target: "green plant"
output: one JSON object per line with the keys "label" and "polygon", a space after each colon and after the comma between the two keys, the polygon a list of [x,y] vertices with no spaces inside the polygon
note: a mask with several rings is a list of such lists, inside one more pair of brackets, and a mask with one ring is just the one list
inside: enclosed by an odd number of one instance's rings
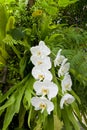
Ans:
{"label": "green plant", "polygon": [[[86,74],[87,69],[86,65],[87,59],[87,53],[85,50],[87,46],[86,40],[87,38],[87,32],[79,28],[71,27],[67,27],[67,25],[61,24],[56,24],[55,19],[58,17],[59,7],[65,7],[77,1],[75,0],[71,1],[67,0],[62,3],[61,4],[62,0],[56,1],[52,0],[49,2],[48,0],[40,1],[42,0],[37,0],[32,8],[26,11],[26,6],[22,0],[20,4],[13,0],[9,2],[5,1],[9,10],[4,12],[5,8],[2,3],[3,10],[2,13],[7,15],[3,15],[6,19],[6,21],[2,22],[0,25],[1,30],[5,32],[3,34],[0,30],[0,35],[4,34],[2,37],[0,47],[1,57],[4,57],[4,63],[0,57],[0,62],[7,66],[8,70],[6,81],[5,85],[1,85],[0,92],[0,116],[4,115],[3,122],[3,126],[1,126],[1,130],[11,129],[15,129],[15,127],[19,127],[18,129],[31,129],[38,130],[42,129],[47,130],[52,129],[56,130],[60,130],[63,126],[66,127],[66,130],[70,129],[70,130],[79,128],[78,124],[75,119],[72,113],[74,113],[84,128],[86,128],[83,122],[82,124],[81,113],[84,118],[87,124],[86,117],[87,110],[86,101],[86,92],[85,94],[87,83],[87,72]],[[62,47],[62,54],[69,59],[70,65],[70,73],[72,77],[73,83],[72,90],[73,88],[72,95],[76,97],[76,102],[69,107],[65,107],[65,109],[61,110],[59,104],[60,99],[60,95],[53,99],[55,106],[55,111],[49,116],[46,112],[42,114],[34,110],[31,104],[31,97],[36,94],[33,89],[33,84],[35,80],[31,75],[31,71],[33,66],[30,60],[31,55],[30,50],[31,46],[36,46],[40,40],[43,40],[52,52],[51,56],[51,60],[54,61],[56,55],[58,50]],[[56,70],[57,69],[53,67],[51,71],[54,76],[54,82],[59,85],[60,81],[57,76]],[[15,126],[14,117],[16,116],[18,124],[19,125]],[[84,85],[84,95],[80,91]],[[12,128],[11,123],[14,123]],[[14,8],[10,6],[13,4]],[[8,12],[9,16],[5,13]],[[4,52],[3,49],[3,44],[4,46]],[[79,103],[81,99],[81,104]],[[65,116],[67,112],[67,117]],[[57,126],[58,121],[59,125]],[[50,123],[50,128],[49,126]]]}

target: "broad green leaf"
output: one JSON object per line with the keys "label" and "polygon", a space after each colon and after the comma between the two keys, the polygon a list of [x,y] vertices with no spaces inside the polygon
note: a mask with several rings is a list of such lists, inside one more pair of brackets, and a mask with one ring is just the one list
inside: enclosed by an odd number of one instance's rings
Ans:
{"label": "broad green leaf", "polygon": [[78,1],[79,0],[58,0],[58,3],[59,7],[65,7]]}
{"label": "broad green leaf", "polygon": [[58,10],[56,2],[44,0],[40,2],[40,6],[44,9],[46,13],[52,16],[56,15],[57,12],[58,14]]}
{"label": "broad green leaf", "polygon": [[67,115],[74,128],[74,130],[80,130],[80,127],[78,122],[73,113],[73,112],[70,107],[68,109],[66,106]]}

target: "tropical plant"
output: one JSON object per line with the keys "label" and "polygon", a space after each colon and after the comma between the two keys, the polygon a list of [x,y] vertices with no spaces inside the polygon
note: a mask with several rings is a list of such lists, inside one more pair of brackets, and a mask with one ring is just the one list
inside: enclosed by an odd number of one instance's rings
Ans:
{"label": "tropical plant", "polygon": [[[0,24],[0,37],[1,35],[0,44],[0,56],[5,60],[0,59],[0,65],[4,66],[0,69],[2,74],[3,70],[3,67],[6,68],[5,73],[1,75],[1,81],[3,76],[6,75],[5,83],[1,83],[0,94],[0,116],[1,122],[0,126],[2,130],[18,129],[18,130],[22,129],[41,130],[59,130],[63,128],[67,130],[73,130],[71,129],[80,130],[79,122],[85,130],[87,128],[86,124],[87,124],[86,114],[87,114],[86,96],[87,96],[86,92],[87,82],[87,53],[86,49],[87,45],[86,41],[87,37],[87,32],[79,28],[72,27],[74,26],[69,27],[65,24],[60,24],[56,22],[56,18],[58,17],[59,9],[63,8],[77,1],[75,0],[66,0],[62,1],[62,0],[57,1],[51,0],[50,2],[47,0],[37,0],[32,7],[25,4],[25,1],[21,1],[9,0],[9,2],[5,0],[4,5],[2,0],[0,8],[2,11],[0,15],[4,17]],[[31,73],[33,68],[36,62],[34,58],[32,62],[31,55],[32,51],[31,50],[32,47],[39,47],[38,42],[43,41],[47,44],[45,46],[50,49],[51,53],[50,56],[52,67],[49,72],[49,68],[46,69],[49,73],[51,72],[53,76],[53,82],[57,85],[58,89],[58,94],[51,95],[52,103],[48,102],[49,96],[44,95],[47,100],[45,99],[44,103],[47,102],[47,104],[54,104],[54,110],[51,114],[47,111],[43,109],[42,113],[39,111],[35,111],[33,106],[37,107],[36,106],[34,100],[38,101],[39,99],[35,99],[34,96],[38,95],[37,87],[33,87],[37,79],[35,74]],[[55,68],[54,62],[58,51],[58,50],[62,49],[62,53],[58,53],[61,56],[68,58],[68,62],[70,65],[67,71],[71,76],[66,76],[64,80],[62,74],[61,76],[61,71],[59,71],[59,76],[57,73],[58,70],[61,70],[61,66],[57,64]],[[67,95],[63,96],[68,92],[68,98],[69,96],[71,100],[76,102],[70,102],[69,106],[64,105],[64,110],[62,105],[60,105],[61,99],[64,103]],[[70,84],[69,90],[63,92],[60,84],[66,84],[67,77],[72,86],[72,90]],[[86,123],[84,124],[82,121],[82,115]],[[44,108],[43,103],[40,108]],[[50,87],[49,89],[50,93],[51,93]],[[40,63],[44,61],[43,59]],[[66,101],[68,103],[69,103],[67,99]],[[16,119],[16,124],[15,122]],[[3,127],[2,125],[3,122]]]}

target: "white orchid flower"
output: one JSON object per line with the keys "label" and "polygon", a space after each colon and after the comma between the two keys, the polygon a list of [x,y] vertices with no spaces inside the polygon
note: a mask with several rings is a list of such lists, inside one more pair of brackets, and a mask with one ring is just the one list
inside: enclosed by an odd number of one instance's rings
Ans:
{"label": "white orchid flower", "polygon": [[36,95],[40,95],[45,96],[46,94],[49,100],[50,100],[56,96],[58,92],[58,88],[56,84],[50,81],[46,80],[42,81],[44,82],[36,81],[34,84],[34,90],[36,91]]}
{"label": "white orchid flower", "polygon": [[73,103],[75,99],[73,96],[67,93],[61,98],[60,105],[60,107],[62,110],[65,103],[67,105]]}
{"label": "white orchid flower", "polygon": [[30,50],[32,55],[40,57],[43,57],[49,55],[51,52],[49,48],[45,45],[44,41],[40,41],[39,44],[39,45],[33,47],[32,46]]}
{"label": "white orchid flower", "polygon": [[36,66],[42,66],[44,68],[45,66],[46,69],[50,69],[52,65],[51,66],[51,62],[50,57],[47,56],[42,58],[40,57],[39,57],[32,55],[31,58],[32,63]]}
{"label": "white orchid flower", "polygon": [[42,80],[47,80],[51,81],[52,80],[52,76],[51,72],[47,69],[46,70],[45,65],[43,69],[43,66],[39,66],[41,67],[37,66],[37,67],[33,67],[32,72],[33,77],[37,80],[44,81]]}
{"label": "white orchid flower", "polygon": [[63,61],[65,58],[62,54],[61,56],[61,52],[62,50],[61,48],[58,52],[56,57],[54,61],[54,65],[55,67],[61,65]]}
{"label": "white orchid flower", "polygon": [[48,100],[44,97],[34,97],[31,99],[31,103],[35,108],[35,110],[41,110],[41,112],[42,114],[45,109],[46,109],[48,113],[48,114],[52,113],[50,112],[54,110],[54,104],[50,101]]}
{"label": "white orchid flower", "polygon": [[61,65],[59,71],[58,69],[58,74],[59,78],[60,76],[64,76],[67,72],[68,74],[68,72],[70,68],[70,63],[67,62],[66,64],[67,58],[65,58]]}
{"label": "white orchid flower", "polygon": [[61,82],[62,90],[63,93],[67,91],[67,90],[70,91],[71,91],[72,82],[71,77],[68,73],[66,74],[65,74],[64,78]]}

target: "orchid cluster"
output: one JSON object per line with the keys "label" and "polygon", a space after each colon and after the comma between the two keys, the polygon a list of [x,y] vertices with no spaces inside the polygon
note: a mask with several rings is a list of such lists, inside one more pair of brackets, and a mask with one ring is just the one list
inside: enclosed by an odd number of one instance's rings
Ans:
{"label": "orchid cluster", "polygon": [[32,70],[32,74],[36,81],[34,83],[33,87],[35,91],[36,95],[37,96],[33,97],[32,96],[31,103],[35,108],[35,110],[41,110],[41,114],[44,110],[47,110],[47,113],[50,114],[54,109],[54,105],[52,101],[50,100],[53,98],[57,95],[58,91],[58,86],[53,82],[52,81],[52,77],[53,79],[52,72],[51,74],[50,70],[52,66],[52,65],[49,55],[51,52],[49,48],[48,48],[42,40],[41,42],[40,40],[39,45],[33,47],[32,46],[30,50],[32,55],[31,58],[31,60],[34,66]]}
{"label": "orchid cluster", "polygon": [[55,67],[58,66],[59,67],[58,72],[58,77],[63,80],[61,80],[62,93],[63,95],[60,102],[60,107],[62,110],[65,103],[67,105],[72,103],[75,99],[72,95],[67,92],[70,91],[71,91],[72,83],[71,76],[69,75],[70,63],[66,61],[69,60],[62,55],[61,54],[61,50],[62,52],[61,48],[58,52],[56,57],[54,61],[54,65]]}
{"label": "orchid cluster", "polygon": [[[32,74],[36,81],[34,82],[33,86],[36,96],[31,98],[31,103],[35,108],[35,110],[41,110],[41,114],[44,110],[47,110],[47,113],[50,114],[54,109],[54,105],[52,101],[50,100],[53,98],[58,94],[58,86],[52,81],[53,77],[51,72],[50,71],[50,70],[52,66],[51,60],[49,56],[51,52],[49,48],[48,48],[42,40],[41,42],[40,40],[39,45],[33,47],[32,46],[30,50],[32,55],[30,59],[34,66],[32,70]],[[58,72],[58,77],[63,80],[61,80],[62,94],[63,95],[60,101],[60,107],[62,110],[65,103],[66,105],[70,104],[75,100],[73,96],[67,92],[70,91],[71,91],[72,82],[71,77],[69,74],[70,64],[71,63],[67,62],[68,59],[64,57],[61,53],[62,50],[60,49],[58,52],[56,57],[54,61],[54,67],[59,67]]]}

